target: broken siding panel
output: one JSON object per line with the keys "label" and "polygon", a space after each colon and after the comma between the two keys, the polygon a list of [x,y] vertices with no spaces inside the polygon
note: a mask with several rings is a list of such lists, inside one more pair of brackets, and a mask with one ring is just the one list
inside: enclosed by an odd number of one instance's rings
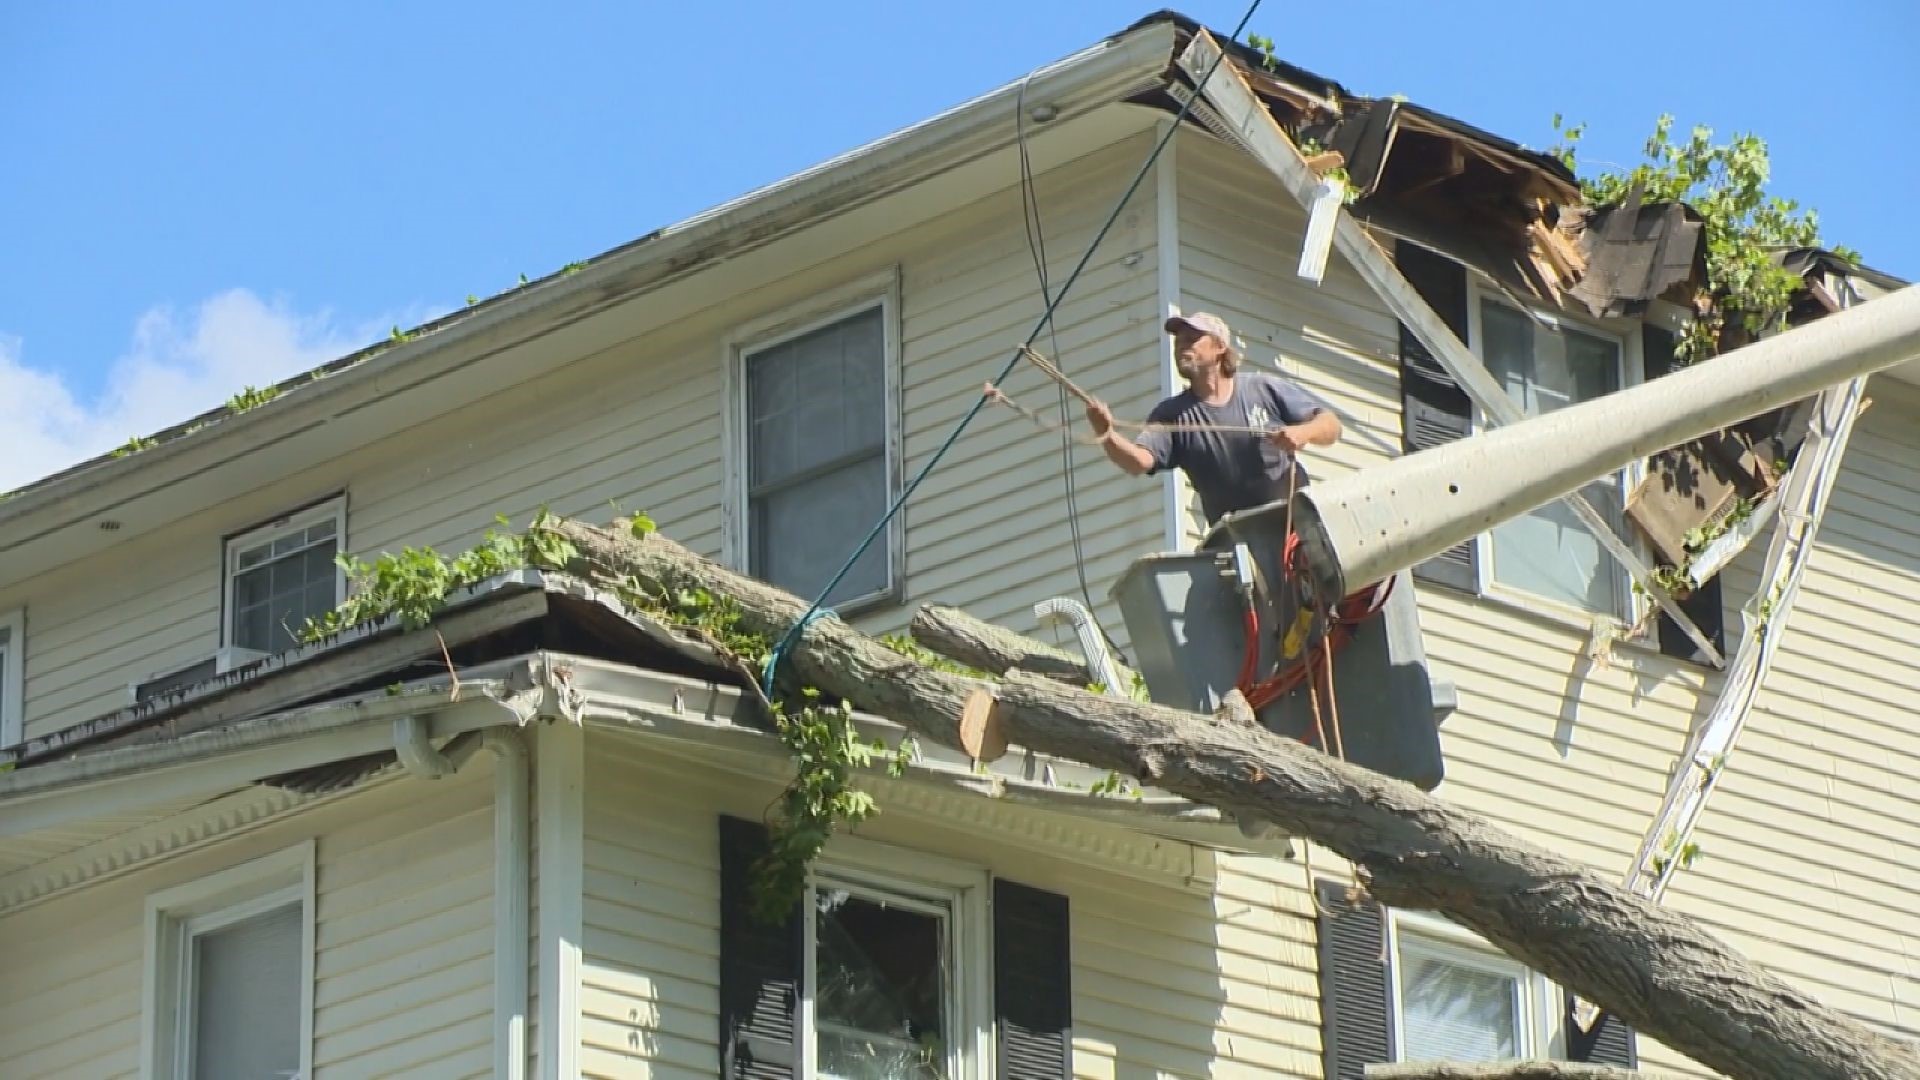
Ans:
{"label": "broken siding panel", "polygon": [[[1154,1069],[1178,1075],[1317,1077],[1318,1031],[1313,995],[1311,915],[1278,882],[1290,872],[1263,865],[1274,860],[1222,861],[1215,892],[1143,870],[1124,875],[1092,868],[1037,840],[986,825],[975,827],[898,805],[881,789],[882,813],[860,831],[864,837],[983,865],[993,873],[1070,896],[1073,920],[1075,1075],[1108,1078]],[[777,791],[772,783],[657,756],[624,740],[596,736],[602,742],[588,755],[586,943],[582,1067],[589,1077],[674,1077],[714,1074],[718,1066],[718,855],[714,824],[721,812],[757,816]]]}

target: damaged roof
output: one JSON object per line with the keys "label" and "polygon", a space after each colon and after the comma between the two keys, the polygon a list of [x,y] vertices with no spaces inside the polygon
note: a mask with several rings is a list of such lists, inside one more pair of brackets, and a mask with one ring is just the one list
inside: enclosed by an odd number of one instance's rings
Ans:
{"label": "damaged roof", "polygon": [[[300,798],[332,794],[436,756],[451,762],[471,753],[482,729],[554,717],[663,741],[661,748],[754,763],[777,774],[791,754],[764,713],[755,678],[703,638],[662,623],[577,577],[527,568],[457,590],[427,626],[407,628],[389,618],[192,683],[6,752],[17,768],[0,773],[0,870],[18,870],[47,855],[48,834],[99,814],[98,786],[171,770],[196,770],[210,796],[257,786]],[[1100,794],[1106,771],[1031,751],[977,764],[962,752],[916,739],[906,778],[1047,810],[1108,821],[1138,832],[1212,848],[1287,856],[1292,850],[1286,838],[1250,839],[1221,811],[1156,789]],[[854,714],[864,737],[896,744],[911,736],[906,728],[879,717]],[[297,749],[266,766],[256,752],[272,746]],[[155,799],[179,801],[186,788],[161,783]],[[403,754],[402,721],[415,731]]]}
{"label": "damaged roof", "polygon": [[[1355,94],[1334,80],[1215,33],[1283,125],[1305,146],[1307,140],[1340,154],[1358,197],[1352,212],[1364,221],[1462,258],[1497,279],[1553,303],[1579,302],[1598,315],[1628,314],[1652,298],[1679,294],[1705,278],[1697,215],[1684,208],[1640,207],[1624,228],[1615,214],[1582,206],[1577,179],[1558,158],[1399,97],[1375,98]],[[179,441],[251,411],[272,410],[329,378],[378,360],[399,364],[412,355],[408,343],[507,312],[532,309],[559,279],[641,253],[659,241],[713,219],[715,210],[652,232],[556,271],[379,341],[266,388],[251,406],[226,404],[0,495],[0,517],[8,499],[110,474],[150,448]],[[1203,24],[1177,11],[1162,8],[1104,40],[1109,45],[1137,31],[1169,23],[1177,31],[1164,78],[1185,81],[1174,60]],[[1128,99],[1172,112],[1178,105],[1164,89],[1152,89]],[[783,184],[774,184],[725,205],[734,209],[769,196]],[[819,168],[846,166],[887,139],[881,139]]]}

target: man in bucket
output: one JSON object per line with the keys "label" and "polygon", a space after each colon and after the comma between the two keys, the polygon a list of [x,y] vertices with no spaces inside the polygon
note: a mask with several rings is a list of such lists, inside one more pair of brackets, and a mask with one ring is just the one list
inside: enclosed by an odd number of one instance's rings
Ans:
{"label": "man in bucket", "polygon": [[1187,384],[1186,391],[1161,401],[1150,413],[1146,430],[1135,440],[1116,431],[1110,410],[1102,403],[1089,403],[1086,416],[1107,457],[1130,475],[1151,475],[1174,467],[1184,471],[1199,497],[1208,523],[1216,523],[1226,514],[1283,499],[1309,480],[1296,455],[1307,446],[1325,447],[1339,440],[1343,424],[1320,398],[1284,378],[1263,372],[1243,371],[1227,325],[1218,315],[1200,313],[1167,319],[1164,329],[1174,337],[1178,369]]}

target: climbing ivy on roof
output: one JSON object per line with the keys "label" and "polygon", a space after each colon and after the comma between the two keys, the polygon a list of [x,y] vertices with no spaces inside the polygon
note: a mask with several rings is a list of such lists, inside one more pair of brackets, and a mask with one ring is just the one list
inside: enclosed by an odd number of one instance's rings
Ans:
{"label": "climbing ivy on roof", "polygon": [[[1644,145],[1645,160],[1629,169],[1603,170],[1579,177],[1585,199],[1594,206],[1619,205],[1637,188],[1645,202],[1685,202],[1703,219],[1709,294],[1698,299],[1693,319],[1675,350],[1685,363],[1700,360],[1782,326],[1801,278],[1774,261],[1780,248],[1820,247],[1818,212],[1767,191],[1771,168],[1767,144],[1756,135],[1744,133],[1716,143],[1711,128],[1696,125],[1684,139],[1674,139],[1674,116],[1662,114]],[[1588,125],[1566,125],[1557,113],[1551,123],[1561,142],[1550,151],[1579,176],[1576,149]],[[1835,254],[1857,265],[1859,256],[1847,248],[1833,248]]]}
{"label": "climbing ivy on roof", "polygon": [[[855,784],[855,771],[878,767],[891,776],[902,775],[918,744],[909,736],[893,747],[863,734],[847,702],[826,699],[816,688],[801,686],[790,699],[762,702],[768,720],[789,751],[795,774],[771,808],[769,849],[756,866],[753,884],[756,913],[777,922],[802,896],[808,867],[836,830],[860,823],[878,811],[874,798]],[[454,590],[525,567],[567,571],[579,555],[572,542],[552,527],[555,520],[543,507],[524,531],[513,530],[507,517],[495,518],[501,528],[487,530],[478,546],[455,555],[427,547],[411,547],[365,559],[343,554],[336,559],[353,584],[348,597],[337,609],[305,624],[301,639],[314,642],[357,626],[394,616],[407,630],[428,626]],[[741,673],[751,692],[758,693],[756,673],[772,648],[770,640],[743,627],[736,602],[701,590],[682,590],[664,595],[630,578],[605,584],[632,610],[643,612],[712,647]],[[655,531],[655,524],[643,513],[623,519],[636,537]],[[897,636],[886,643],[907,656],[926,656],[917,644]],[[941,660],[942,668],[981,677],[985,674]]]}

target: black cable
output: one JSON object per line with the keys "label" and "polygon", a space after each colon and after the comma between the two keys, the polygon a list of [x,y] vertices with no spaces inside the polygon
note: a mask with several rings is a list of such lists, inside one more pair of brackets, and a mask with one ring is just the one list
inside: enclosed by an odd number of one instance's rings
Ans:
{"label": "black cable", "polygon": [[[827,597],[897,514],[990,399],[984,394],[977,398],[939,446],[898,495],[800,617],[775,644],[763,666],[762,687],[769,694],[780,664],[789,648],[814,618],[831,614],[823,606]],[[1218,67],[1228,60],[1224,47],[1196,82],[1193,95],[1183,102],[1173,120],[1140,167],[1062,285],[1061,298],[1078,279],[1140,185]],[[1049,301],[1045,312],[1020,347],[1009,357],[992,383],[1004,381],[1053,315],[1059,297]],[[1236,40],[1262,2],[1254,0],[1228,39]]]}
{"label": "black cable", "polygon": [[[1029,251],[1047,310],[1046,324],[1053,361],[1064,370],[1064,358],[1059,344],[1054,316],[1054,299],[1050,289],[1044,231],[1025,128],[1026,110],[1024,105],[1027,79],[1023,79],[1016,97],[1016,127],[1024,228]],[[1111,652],[1122,664],[1131,666],[1123,652],[1101,624],[1090,589],[1085,566],[1086,562],[1077,506],[1077,489],[1072,451],[1070,401],[1065,385],[1058,385],[1057,396],[1061,419],[1060,438],[1061,471],[1066,494],[1066,514],[1070,532],[1077,583],[1091,621]]]}

